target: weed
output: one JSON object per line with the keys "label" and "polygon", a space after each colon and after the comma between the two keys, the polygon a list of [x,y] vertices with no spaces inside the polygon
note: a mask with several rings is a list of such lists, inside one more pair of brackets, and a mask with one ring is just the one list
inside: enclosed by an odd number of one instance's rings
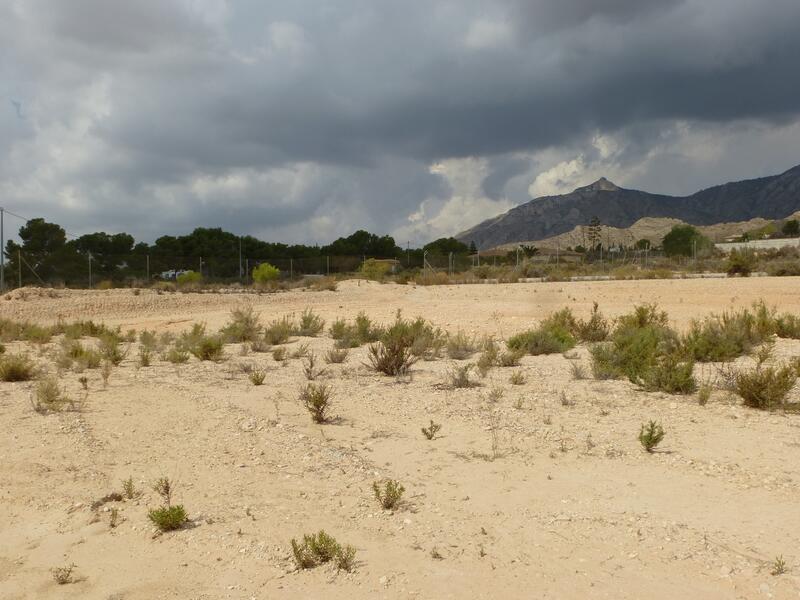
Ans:
{"label": "weed", "polygon": [[652,453],[654,449],[658,446],[663,439],[665,434],[661,425],[652,420],[647,424],[642,424],[638,438],[643,447],[648,453]]}
{"label": "weed", "polygon": [[103,386],[105,390],[108,386],[109,379],[113,369],[111,362],[105,361],[101,370],[101,375],[103,382]]}
{"label": "weed", "polygon": [[133,499],[139,496],[140,492],[136,489],[132,477],[130,477],[122,482],[122,486],[124,497],[128,499]]}
{"label": "weed", "polygon": [[176,505],[172,506],[165,506],[155,509],[151,509],[148,513],[148,517],[156,526],[161,532],[171,531],[179,529],[185,524],[188,519],[186,511],[182,505]]}
{"label": "weed", "polygon": [[51,573],[55,582],[59,585],[69,584],[73,582],[73,573],[76,566],[75,564],[70,564],[68,565],[51,569]]}
{"label": "weed", "polygon": [[694,362],[690,359],[684,359],[674,353],[658,357],[654,364],[644,371],[640,380],[635,381],[647,391],[661,391],[671,394],[691,394],[698,388],[693,375]]}
{"label": "weed", "polygon": [[119,512],[117,508],[111,508],[110,514],[109,525],[112,529],[117,527],[118,523],[119,516]]}
{"label": "weed", "polygon": [[577,380],[581,380],[586,379],[587,375],[585,369],[582,364],[576,362],[570,364],[570,372],[573,379]]}
{"label": "weed", "polygon": [[416,357],[413,356],[408,341],[402,338],[390,339],[370,345],[368,349],[368,358],[370,362],[370,366],[375,370],[391,376],[404,375],[410,371],[410,367],[416,362]]}
{"label": "weed", "polygon": [[307,356],[303,362],[303,370],[307,380],[312,381],[327,373],[327,369],[317,367],[317,361],[315,353],[311,352]]}
{"label": "weed", "polygon": [[309,353],[309,346],[306,342],[298,345],[292,353],[290,357],[296,359],[306,357]]}
{"label": "weed", "polygon": [[223,339],[219,336],[204,336],[199,339],[196,342],[189,350],[195,357],[202,361],[209,361],[218,362],[224,359],[224,344]]}
{"label": "weed", "polygon": [[328,364],[340,364],[345,362],[348,356],[349,352],[348,348],[333,348],[328,351],[325,355],[325,362]]}
{"label": "weed", "polygon": [[559,395],[560,404],[563,406],[568,407],[572,406],[576,403],[572,400],[566,395],[565,391],[562,390]]}
{"label": "weed", "polygon": [[458,331],[457,334],[448,336],[446,345],[448,357],[455,360],[463,360],[468,358],[477,351],[474,337],[471,338],[462,331]]}
{"label": "weed", "polygon": [[0,359],[0,380],[7,382],[16,382],[29,381],[35,377],[37,370],[31,359],[25,354],[10,354],[4,355]]}
{"label": "weed", "polygon": [[228,323],[220,332],[226,341],[233,343],[241,343],[252,342],[258,339],[261,332],[261,326],[259,322],[259,316],[250,305],[244,308],[233,309]]}
{"label": "weed", "polygon": [[708,382],[703,382],[698,389],[698,404],[701,406],[705,406],[710,399],[713,390],[713,386]]}
{"label": "weed", "polygon": [[470,378],[470,372],[474,366],[473,364],[469,363],[464,365],[452,365],[448,371],[449,386],[454,389],[469,388],[479,385]]}
{"label": "weed", "polygon": [[98,349],[102,358],[117,367],[125,358],[129,349],[122,350],[121,345],[122,341],[118,335],[113,333],[104,334],[99,338]]}
{"label": "weed", "polygon": [[39,381],[34,389],[31,402],[34,410],[40,414],[46,414],[50,412],[59,412],[68,401],[63,395],[56,379],[52,377],[48,377]]}
{"label": "weed", "polygon": [[251,342],[249,346],[249,350],[256,353],[265,353],[270,351],[271,347],[264,339],[259,338]]}
{"label": "weed", "polygon": [[294,559],[299,569],[309,569],[333,561],[339,569],[351,571],[355,563],[355,549],[350,545],[343,547],[331,536],[322,530],[315,534],[303,536],[303,541],[299,543],[294,539],[290,540]]}
{"label": "weed", "polygon": [[168,350],[164,356],[165,360],[173,364],[183,364],[189,361],[190,355],[188,351],[183,350],[173,347]]}
{"label": "weed", "polygon": [[383,508],[386,510],[394,509],[400,500],[405,490],[405,489],[397,480],[386,480],[382,488],[376,480],[372,486],[375,497]]}
{"label": "weed", "polygon": [[272,355],[273,359],[277,362],[281,362],[287,359],[288,352],[286,348],[282,347],[272,349]]}
{"label": "weed", "polygon": [[433,440],[441,429],[441,425],[436,423],[432,420],[430,420],[430,424],[427,428],[422,426],[421,430],[424,436],[429,440]]}
{"label": "weed", "polygon": [[149,367],[151,364],[151,351],[148,347],[144,346],[140,346],[139,351],[139,356],[138,358],[140,367]]}
{"label": "weed", "polygon": [[765,410],[771,410],[785,405],[786,397],[794,385],[798,376],[794,368],[787,365],[780,367],[765,367],[760,365],[750,372],[741,372],[736,374],[734,382],[735,390],[743,399],[745,406]]}
{"label": "weed", "polygon": [[141,346],[153,351],[158,348],[158,339],[154,331],[145,330],[140,333],[139,338],[139,342]]}
{"label": "weed", "polygon": [[568,326],[569,319],[566,318],[564,311],[560,311],[547,319],[536,329],[525,331],[510,338],[507,342],[508,348],[513,351],[525,352],[532,355],[562,353],[574,347],[576,342]]}
{"label": "weed", "polygon": [[523,353],[519,351],[505,351],[500,354],[497,360],[497,366],[502,367],[512,367],[519,366]]}
{"label": "weed", "polygon": [[488,339],[483,346],[483,351],[476,364],[476,366],[480,375],[485,378],[492,367],[497,366],[499,359],[499,350],[497,345],[494,340]]}
{"label": "weed", "polygon": [[86,391],[88,390],[88,379],[86,376],[82,376],[78,378],[78,380],[81,385],[83,390]]}
{"label": "weed", "polygon": [[172,495],[174,491],[174,485],[168,477],[162,477],[157,480],[153,486],[153,490],[157,492],[160,495],[165,506],[171,506]]}
{"label": "weed", "polygon": [[265,328],[264,335],[265,342],[271,345],[278,345],[287,343],[295,329],[294,325],[288,317],[281,318],[283,319],[273,321]]}
{"label": "weed", "polygon": [[255,386],[259,386],[263,385],[267,374],[267,372],[265,369],[261,369],[255,368],[248,373],[248,377],[251,383]]}
{"label": "weed", "polygon": [[606,340],[609,334],[609,324],[605,317],[600,313],[598,303],[595,301],[590,317],[588,321],[576,321],[573,329],[574,333],[581,341],[590,342],[601,342]]}
{"label": "weed", "polygon": [[324,384],[317,384],[309,383],[301,390],[299,399],[311,415],[313,422],[321,424],[327,422],[329,418],[328,413],[332,406],[331,399],[331,391],[330,387]]}
{"label": "weed", "polygon": [[524,385],[526,381],[526,377],[522,371],[516,371],[511,374],[509,378],[509,382],[513,385]]}
{"label": "weed", "polygon": [[504,390],[499,387],[493,387],[490,391],[487,397],[487,401],[491,403],[497,403],[503,398],[504,394]]}
{"label": "weed", "polygon": [[772,564],[771,575],[776,576],[780,575],[785,574],[787,570],[786,563],[782,555],[778,555],[775,559]]}
{"label": "weed", "polygon": [[309,308],[307,308],[301,313],[299,326],[296,331],[298,335],[306,337],[315,337],[324,330],[324,321]]}

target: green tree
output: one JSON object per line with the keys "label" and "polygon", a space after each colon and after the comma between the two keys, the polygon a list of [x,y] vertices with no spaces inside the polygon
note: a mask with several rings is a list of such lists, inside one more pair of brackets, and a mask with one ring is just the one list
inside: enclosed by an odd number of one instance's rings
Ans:
{"label": "green tree", "polygon": [[783,224],[782,231],[783,234],[788,237],[796,237],[800,236],[800,222],[796,219],[790,219]]}
{"label": "green tree", "polygon": [[446,255],[450,253],[459,254],[465,254],[470,252],[470,247],[452,237],[440,238],[424,246],[424,249],[431,253],[436,254]]}
{"label": "green tree", "polygon": [[470,254],[476,254],[478,251],[477,247],[474,241],[474,240],[470,242],[469,250]]}
{"label": "green tree", "polygon": [[709,239],[702,235],[697,229],[690,225],[675,225],[671,230],[663,239],[662,244],[664,251],[667,256],[692,256],[694,252],[698,253],[711,247],[711,243]]}
{"label": "green tree", "polygon": [[649,249],[651,245],[649,240],[647,239],[642,238],[635,243],[634,248],[638,250],[640,250]]}

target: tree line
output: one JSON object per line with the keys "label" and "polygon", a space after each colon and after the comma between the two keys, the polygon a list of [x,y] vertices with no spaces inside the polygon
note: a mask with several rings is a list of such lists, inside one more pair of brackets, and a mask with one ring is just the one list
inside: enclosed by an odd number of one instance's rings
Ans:
{"label": "tree line", "polygon": [[204,276],[219,279],[233,279],[242,276],[240,258],[253,266],[261,261],[273,261],[280,266],[290,261],[297,261],[297,267],[308,272],[324,272],[330,265],[329,257],[353,257],[346,265],[358,265],[360,258],[398,259],[403,264],[421,266],[425,250],[431,254],[468,253],[471,248],[453,238],[440,238],[421,248],[401,248],[390,235],[381,236],[362,230],[324,245],[287,244],[264,241],[249,235],[239,236],[219,228],[198,228],[186,235],[158,237],[153,244],[137,241],[129,233],[94,232],[70,240],[62,226],[37,217],[27,222],[19,230],[19,243],[9,239],[4,250],[6,262],[6,281],[12,283],[21,275],[23,283],[47,283],[86,284],[90,273],[95,282],[102,280],[122,281],[157,277],[161,272],[172,270],[199,270]]}

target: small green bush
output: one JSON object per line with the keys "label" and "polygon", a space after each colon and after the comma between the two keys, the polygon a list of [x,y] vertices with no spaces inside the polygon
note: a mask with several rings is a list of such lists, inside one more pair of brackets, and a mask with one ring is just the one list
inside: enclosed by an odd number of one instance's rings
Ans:
{"label": "small green bush", "polygon": [[456,360],[463,360],[468,358],[476,352],[476,346],[474,337],[470,337],[462,331],[458,331],[458,334],[447,336],[447,343],[446,347],[449,358]]}
{"label": "small green bush", "polygon": [[173,364],[183,364],[189,361],[190,355],[191,354],[187,351],[172,347],[163,355],[163,359]]}
{"label": "small green bush", "polygon": [[383,508],[387,510],[394,509],[399,502],[405,490],[405,489],[397,480],[386,480],[382,488],[377,481],[373,482],[373,490],[375,497]]}
{"label": "small green bush", "polygon": [[671,394],[691,394],[698,388],[693,373],[694,362],[690,359],[686,359],[676,354],[672,353],[660,357],[642,373],[641,378],[637,383],[648,391],[660,391]]}
{"label": "small green bush", "polygon": [[259,322],[259,317],[252,307],[249,306],[244,308],[239,308],[232,310],[230,319],[227,325],[222,329],[221,333],[225,340],[232,343],[254,342],[259,338],[261,330],[261,326]]}
{"label": "small green bush", "polygon": [[575,346],[576,340],[567,329],[559,325],[543,326],[536,329],[523,332],[514,336],[507,341],[508,348],[513,351],[523,351],[532,355],[562,353],[569,350]]}
{"label": "small green bush", "polygon": [[278,280],[280,276],[280,270],[276,267],[266,262],[264,262],[253,269],[252,274],[253,281],[257,284],[266,284]]}
{"label": "small green bush", "polygon": [[182,505],[176,505],[172,506],[166,506],[155,509],[151,509],[148,513],[148,517],[156,526],[160,531],[165,532],[179,529],[185,524],[188,519],[186,511]]}
{"label": "small green bush", "polygon": [[324,330],[324,322],[319,315],[315,314],[310,308],[307,308],[301,313],[299,326],[296,331],[298,335],[306,337],[315,337]]}
{"label": "small green bush", "polygon": [[265,329],[264,338],[267,344],[272,345],[278,345],[287,343],[296,329],[292,321],[288,317],[284,317],[281,319],[270,322]]}
{"label": "small green bush", "polygon": [[109,362],[117,367],[126,357],[128,350],[123,350],[121,346],[122,341],[119,335],[112,333],[100,335],[98,346],[98,350],[103,359]]}
{"label": "small green bush", "polygon": [[724,268],[729,277],[737,275],[748,277],[756,267],[757,260],[754,251],[747,249],[739,249],[733,248],[729,254]]}
{"label": "small green bush", "polygon": [[348,357],[349,351],[347,348],[333,348],[328,351],[325,355],[325,362],[329,364],[337,364],[344,363]]}
{"label": "small green bush", "polygon": [[177,276],[176,282],[179,287],[186,287],[195,286],[201,284],[203,280],[202,274],[192,271],[187,271]]}
{"label": "small green bush", "polygon": [[595,301],[590,317],[587,321],[580,320],[575,322],[573,330],[575,336],[582,341],[587,342],[601,342],[607,339],[610,330],[609,323],[599,310],[599,305]]}
{"label": "small green bush", "polygon": [[319,384],[309,383],[300,391],[300,402],[308,411],[311,416],[313,421],[320,424],[327,422],[330,419],[328,413],[332,406],[332,392],[330,387],[324,384]]}
{"label": "small green bush", "polygon": [[34,410],[40,414],[46,414],[50,412],[59,412],[68,401],[63,395],[56,379],[52,377],[49,377],[38,381],[33,393],[31,402]]}
{"label": "small green bush", "polygon": [[221,361],[224,357],[224,343],[221,337],[217,336],[204,336],[198,340],[189,351],[197,358],[202,361],[212,361],[216,362]]}
{"label": "small green bush", "polygon": [[380,261],[371,258],[364,261],[359,270],[360,272],[365,278],[376,281],[382,281],[389,272],[390,266],[386,261]]}
{"label": "small green bush", "polygon": [[302,542],[298,543],[295,539],[290,540],[294,559],[299,569],[309,569],[333,561],[338,569],[351,572],[355,565],[355,549],[351,546],[342,546],[331,536],[322,530],[316,534],[304,535]]}
{"label": "small green bush", "polygon": [[661,425],[652,420],[647,424],[642,424],[640,429],[639,440],[645,450],[650,453],[658,446],[663,439],[665,434]]}
{"label": "small green bush", "polygon": [[436,423],[431,419],[429,427],[422,427],[421,430],[424,436],[429,440],[433,440],[437,434],[441,429],[441,425]]}

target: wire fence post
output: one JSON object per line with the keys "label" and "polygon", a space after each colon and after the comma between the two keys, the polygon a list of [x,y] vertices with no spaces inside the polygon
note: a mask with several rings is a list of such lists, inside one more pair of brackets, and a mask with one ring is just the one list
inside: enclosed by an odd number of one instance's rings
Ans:
{"label": "wire fence post", "polygon": [[21,288],[22,286],[22,269],[21,250],[18,250],[18,287]]}
{"label": "wire fence post", "polygon": [[250,258],[245,258],[245,283],[249,283],[250,276],[249,259]]}
{"label": "wire fence post", "polygon": [[0,208],[0,291],[5,291],[5,254],[4,231],[4,208]]}
{"label": "wire fence post", "polygon": [[89,286],[90,290],[93,286],[92,283],[92,256],[90,252],[88,255],[89,275]]}
{"label": "wire fence post", "polygon": [[330,273],[330,256],[326,256],[326,273],[329,277]]}
{"label": "wire fence post", "polygon": [[294,280],[293,279],[293,260],[294,259],[290,258],[290,281]]}
{"label": "wire fence post", "polygon": [[148,254],[146,257],[146,278],[149,285],[150,279],[150,257]]}

